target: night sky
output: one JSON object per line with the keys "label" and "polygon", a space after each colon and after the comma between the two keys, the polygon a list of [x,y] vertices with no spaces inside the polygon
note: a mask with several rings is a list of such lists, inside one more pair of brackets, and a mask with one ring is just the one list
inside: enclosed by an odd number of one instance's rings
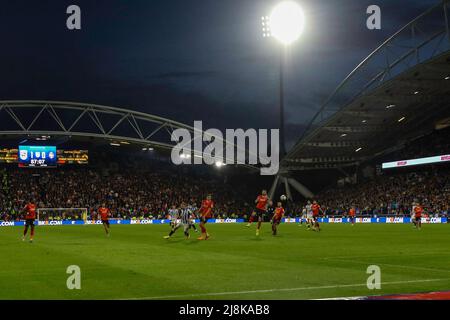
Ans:
{"label": "night sky", "polygon": [[[258,0],[85,0],[36,0],[0,0],[0,100],[20,100],[37,99],[87,102],[139,110],[190,124],[195,120],[204,120],[204,127],[231,128],[278,128],[277,104],[280,45],[275,40],[262,37],[261,16],[269,14],[276,1]],[[325,99],[345,76],[382,41],[439,0],[297,0],[303,7],[307,21],[303,37],[290,48],[286,79],[286,103],[287,139],[290,144],[294,142]],[[80,5],[82,12],[82,31],[71,31],[66,28],[66,8],[71,4]],[[366,8],[373,3],[382,8],[382,30],[372,31],[366,28]]]}

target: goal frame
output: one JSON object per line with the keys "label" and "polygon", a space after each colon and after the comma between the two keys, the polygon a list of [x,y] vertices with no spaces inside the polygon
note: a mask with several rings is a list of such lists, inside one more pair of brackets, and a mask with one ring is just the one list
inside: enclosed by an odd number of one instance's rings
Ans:
{"label": "goal frame", "polygon": [[69,211],[80,210],[82,213],[82,220],[86,223],[87,220],[88,208],[84,207],[85,208],[74,208],[76,207],[65,208],[59,207],[61,208],[39,208],[35,211],[37,211],[37,220],[40,221],[40,212],[43,211],[62,211],[66,210]]}

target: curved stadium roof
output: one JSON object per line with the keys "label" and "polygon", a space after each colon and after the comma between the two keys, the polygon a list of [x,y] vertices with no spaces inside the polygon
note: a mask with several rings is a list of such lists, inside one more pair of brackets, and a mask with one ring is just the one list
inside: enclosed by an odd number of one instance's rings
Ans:
{"label": "curved stadium roof", "polygon": [[282,161],[283,171],[337,168],[355,165],[400,147],[406,142],[432,131],[436,123],[450,116],[450,0],[445,0],[428,10],[405,26],[381,45],[353,70],[325,102],[311,122],[303,135]]}

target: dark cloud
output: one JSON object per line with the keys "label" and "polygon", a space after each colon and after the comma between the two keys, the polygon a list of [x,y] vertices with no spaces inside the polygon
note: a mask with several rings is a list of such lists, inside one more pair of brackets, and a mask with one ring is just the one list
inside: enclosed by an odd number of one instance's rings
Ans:
{"label": "dark cloud", "polygon": [[[227,128],[272,128],[278,126],[279,45],[272,39],[263,38],[261,34],[261,16],[268,14],[275,0],[227,0],[219,1],[197,0],[186,1],[110,0],[78,0],[77,4],[82,8],[82,31],[70,32],[65,27],[65,10],[72,0],[44,1],[17,0],[4,2],[0,11],[0,36],[3,45],[0,54],[0,68],[2,75],[0,82],[0,99],[40,99],[80,101],[131,108],[190,123],[194,120],[204,120],[209,127]],[[304,36],[290,51],[286,74],[286,107],[287,137],[289,141],[294,141],[330,94],[355,66],[386,39],[438,0],[379,0],[375,2],[367,0],[302,0],[308,18]],[[366,28],[366,7],[377,3],[382,9],[382,31],[371,31]]]}

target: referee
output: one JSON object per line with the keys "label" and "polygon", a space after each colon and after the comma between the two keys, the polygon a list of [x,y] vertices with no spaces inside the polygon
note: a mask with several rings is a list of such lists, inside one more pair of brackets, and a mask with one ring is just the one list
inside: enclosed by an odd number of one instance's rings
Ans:
{"label": "referee", "polygon": [[168,239],[171,238],[174,233],[182,226],[183,226],[185,238],[188,239],[190,238],[189,229],[191,222],[192,209],[188,208],[185,202],[182,202],[180,208],[178,216],[179,220],[175,221],[172,225],[172,229],[168,236],[164,236],[164,239]]}

